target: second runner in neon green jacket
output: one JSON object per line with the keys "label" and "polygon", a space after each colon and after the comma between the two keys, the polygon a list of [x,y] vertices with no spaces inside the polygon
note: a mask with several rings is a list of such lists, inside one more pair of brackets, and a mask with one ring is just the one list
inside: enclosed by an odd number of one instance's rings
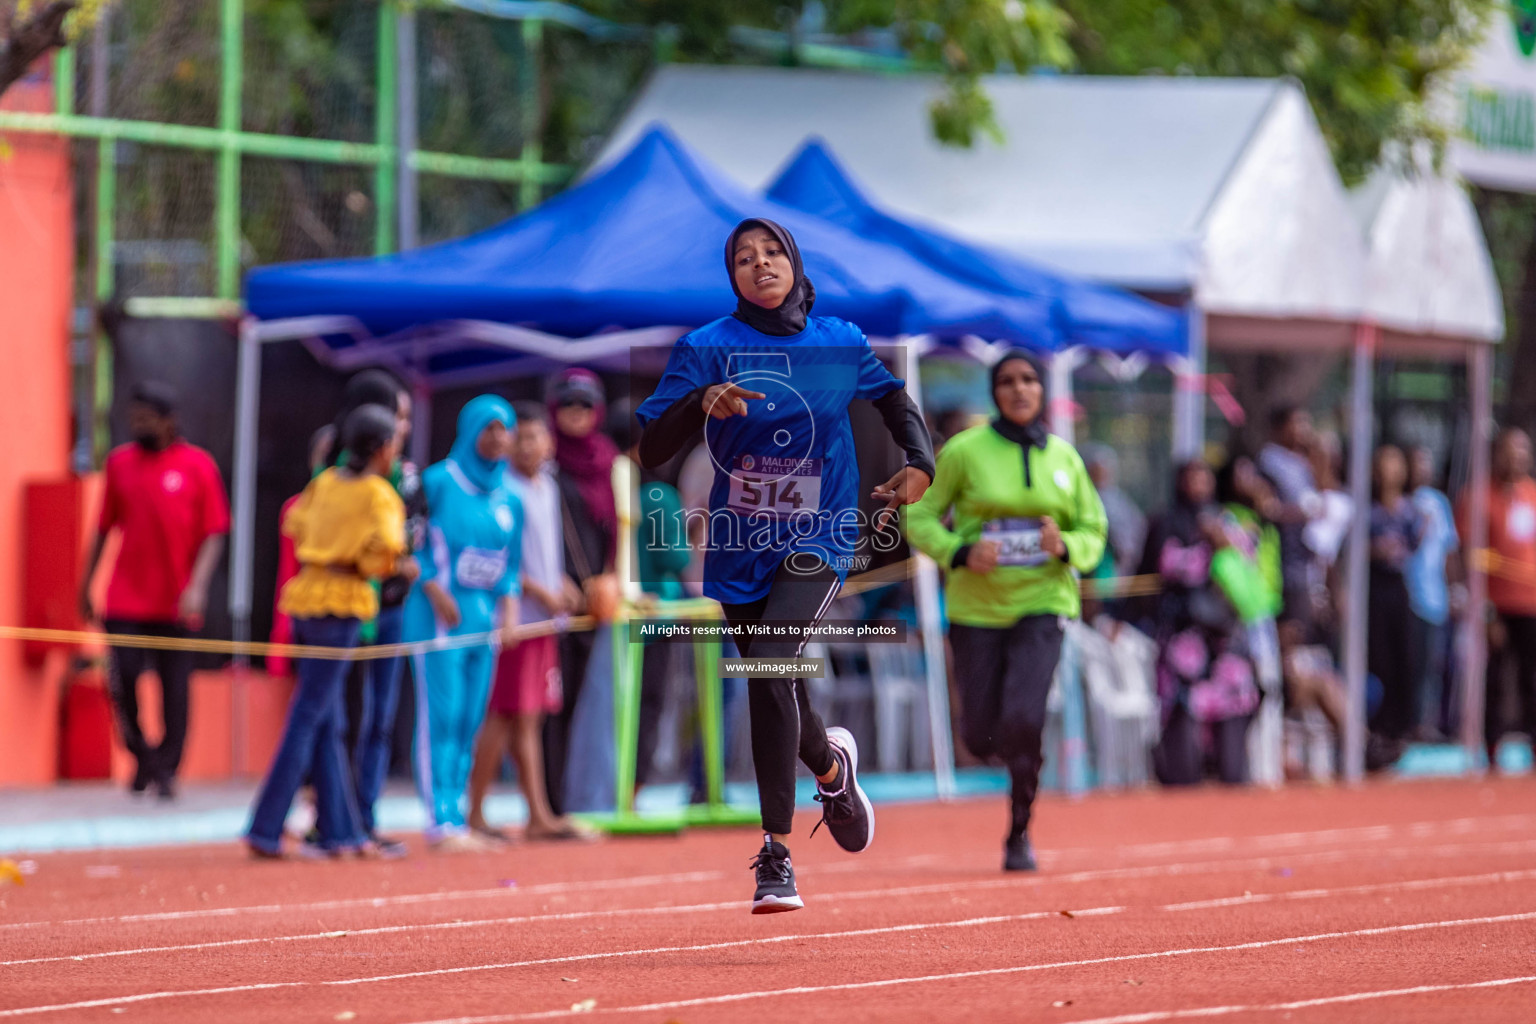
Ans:
{"label": "second runner in neon green jacket", "polygon": [[[1007,627],[1025,615],[1048,614],[1076,617],[1080,611],[1078,584],[1070,569],[1090,573],[1103,557],[1106,541],[1106,518],[1100,499],[1077,451],[1063,439],[1038,428],[1023,445],[1004,436],[992,422],[960,432],[947,442],[938,457],[935,479],[922,500],[906,509],[908,539],[949,571],[946,592],[948,619],[964,625]],[[982,574],[966,566],[973,545],[988,539],[1000,546],[996,567]],[[1041,548],[1046,518],[1054,523],[1067,552],[1065,558],[1050,555]],[[942,519],[953,509],[953,526],[946,527]]]}
{"label": "second runner in neon green jacket", "polygon": [[947,568],[949,633],[962,712],[961,736],[977,757],[999,756],[1009,768],[1011,820],[1005,843],[1004,870],[1034,870],[1035,861],[1027,832],[1043,759],[1042,739],[1048,694],[1064,641],[1063,619],[1080,614],[1079,595],[1073,569],[1088,573],[1100,562],[1106,545],[1106,519],[1102,504],[1076,450],[1044,429],[1046,399],[1043,369],[1031,354],[1014,350],[992,368],[992,396],[1000,415],[990,423],[958,434],[941,450],[932,484],[919,502],[907,508],[907,533],[911,543]]}

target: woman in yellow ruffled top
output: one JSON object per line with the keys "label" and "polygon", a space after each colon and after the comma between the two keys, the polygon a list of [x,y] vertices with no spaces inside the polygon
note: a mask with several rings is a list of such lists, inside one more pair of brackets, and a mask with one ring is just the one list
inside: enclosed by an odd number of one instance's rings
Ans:
{"label": "woman in yellow ruffled top", "polygon": [[[377,596],[369,581],[399,572],[412,577],[414,564],[406,555],[405,508],[387,477],[401,445],[396,412],[377,405],[363,405],[348,416],[343,426],[344,463],[315,477],[283,520],[283,532],[293,539],[301,571],[283,587],[278,608],[292,617],[296,644],[348,648],[357,645],[362,624],[378,614]],[[299,786],[312,774],[317,800],[319,841],[303,844],[306,856],[334,857],[348,851],[375,856],[379,851],[366,835],[350,778],[344,743],[346,729],[345,686],[349,660],[299,658],[296,685],[284,734],[254,807],[246,839],[253,856],[280,858],[284,822]]]}

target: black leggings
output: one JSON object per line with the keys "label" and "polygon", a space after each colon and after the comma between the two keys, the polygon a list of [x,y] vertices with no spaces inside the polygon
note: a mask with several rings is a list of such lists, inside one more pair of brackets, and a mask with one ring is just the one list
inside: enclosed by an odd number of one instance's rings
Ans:
{"label": "black leggings", "polygon": [[593,651],[596,632],[568,632],[560,636],[560,663],[562,678],[562,709],[545,717],[542,736],[547,793],[552,810],[557,816],[564,813],[566,804],[565,781],[572,723]]}
{"label": "black leggings", "polygon": [[1368,619],[1368,670],[1377,677],[1382,687],[1382,701],[1370,725],[1372,730],[1389,739],[1404,739],[1418,723],[1423,675],[1422,665],[1415,664],[1412,632],[1414,625],[1407,586],[1402,574],[1373,567],[1370,576]]}
{"label": "black leggings", "polygon": [[[833,759],[823,722],[810,705],[805,681],[755,678],[748,681],[752,753],[759,791],[763,831],[785,835],[791,833],[795,793],[795,757],[819,777],[832,769]],[[821,618],[841,587],[836,572],[823,561],[810,573],[791,570],[786,560],[778,569],[766,596],[744,604],[721,604],[726,620],[733,629],[761,622],[792,623],[807,627]],[[742,635],[735,638],[741,657],[778,658],[799,657],[805,642],[803,638],[753,638]]]}
{"label": "black leggings", "polygon": [[[192,653],[185,651],[140,649],[120,646],[111,652],[109,684],[125,746],[137,760],[139,776],[150,782],[173,780],[179,768],[188,727],[189,703],[189,680],[193,664]],[[153,670],[158,675],[162,694],[163,736],[158,746],[150,746],[141,730],[136,684],[141,673]],[[181,640],[189,634],[176,624],[127,621],[114,619],[103,622],[108,634],[146,635]]]}
{"label": "black leggings", "polygon": [[998,628],[951,624],[950,629],[956,680],[962,707],[962,737],[968,749],[978,757],[999,756],[1009,768],[1011,783],[1010,839],[1022,836],[1027,829],[1043,762],[1042,739],[1048,695],[1061,652],[1063,633],[1058,615],[1034,615],[1022,617],[1012,627]]}

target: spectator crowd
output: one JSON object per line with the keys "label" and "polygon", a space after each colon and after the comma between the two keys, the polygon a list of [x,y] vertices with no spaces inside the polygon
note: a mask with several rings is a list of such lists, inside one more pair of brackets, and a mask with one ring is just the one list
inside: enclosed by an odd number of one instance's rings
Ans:
{"label": "spectator crowd", "polygon": [[[375,809],[396,757],[398,716],[414,721],[409,765],[427,809],[429,846],[443,852],[483,850],[517,838],[485,811],[487,793],[511,761],[528,810],[523,839],[557,841],[593,838],[568,812],[595,808],[574,793],[592,763],[612,764],[612,734],[589,726],[612,708],[598,699],[584,716],[583,693],[601,631],[566,629],[571,616],[610,620],[623,597],[671,599],[698,593],[702,517],[713,467],[701,445],[656,471],[639,466],[639,426],[628,401],[609,408],[598,376],[576,368],[549,380],[544,404],[481,396],[464,406],[449,457],[421,470],[401,456],[412,420],[410,392],[385,371],[366,370],[348,382],[341,410],[310,444],[311,483],[284,506],[274,641],[348,648],[432,641],[413,657],[273,660],[270,668],[297,676],[286,730],[252,812],[247,841],[254,856],[404,855],[404,845],[378,831]],[[1444,469],[1429,449],[1383,444],[1373,451],[1370,508],[1357,510],[1342,485],[1341,445],[1299,407],[1275,412],[1266,444],[1213,465],[1197,459],[1176,467],[1168,507],[1148,513],[1120,487],[1115,451],[1085,444],[1082,462],[1103,507],[1108,541],[1097,571],[1087,572],[1082,625],[1072,635],[1084,654],[1089,700],[1144,719],[1125,737],[1096,724],[1094,742],[1138,748],[1158,780],[1169,785],[1329,776],[1336,768],[1345,715],[1340,649],[1348,616],[1343,567],[1353,521],[1368,518],[1368,769],[1393,766],[1412,742],[1441,741],[1458,730],[1457,651],[1470,629],[1485,629],[1489,647],[1485,730],[1490,764],[1509,725],[1536,736],[1536,495],[1530,438],[1513,427],[1498,434],[1487,501],[1489,622],[1465,622],[1469,496],[1448,496]],[[133,391],[128,413],[134,439],[107,458],[102,509],[81,596],[84,614],[113,633],[180,639],[198,631],[229,520],[222,482],[210,456],[178,435],[175,394],[153,382]],[[110,679],[121,734],[137,765],[130,789],[172,799],[188,719],[189,654],[118,647]],[[642,659],[636,783],[685,774],[696,800],[704,790],[689,695],[691,663],[674,644],[648,644]],[[150,746],[139,720],[136,680],[154,670],[163,689],[164,737]],[[108,533],[122,535],[104,608],[93,606],[88,585]],[[283,838],[290,806],[307,786],[315,797],[315,828],[295,846]],[[910,617],[910,586],[896,582],[861,607]],[[1266,711],[1287,718],[1279,758],[1255,737]],[[741,681],[726,680],[727,742],[741,707]],[[964,426],[952,412],[930,423],[936,444]],[[633,579],[620,579],[621,547],[635,551]]]}

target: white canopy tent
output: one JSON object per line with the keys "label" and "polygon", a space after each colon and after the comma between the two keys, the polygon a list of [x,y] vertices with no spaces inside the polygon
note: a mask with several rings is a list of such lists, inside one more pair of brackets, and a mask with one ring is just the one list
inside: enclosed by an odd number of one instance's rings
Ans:
{"label": "white canopy tent", "polygon": [[1384,330],[1414,338],[1496,342],[1504,336],[1503,301],[1476,212],[1462,184],[1421,162],[1405,170],[1380,169],[1350,197],[1368,244],[1365,314]]}
{"label": "white canopy tent", "polygon": [[[936,78],[801,69],[681,66],[663,68],[653,77],[596,162],[600,167],[625,150],[648,124],[659,121],[741,181],[761,188],[808,137],[820,137],[884,207],[1065,271],[1139,290],[1182,296],[1192,309],[1192,339],[1175,400],[1175,448],[1181,456],[1203,450],[1205,348],[1354,352],[1350,485],[1357,507],[1367,507],[1373,424],[1371,367],[1379,345],[1469,361],[1474,404],[1474,496],[1480,501],[1487,472],[1489,342],[1502,334],[1501,306],[1477,220],[1454,182],[1381,178],[1350,202],[1302,91],[1290,81],[1198,78],[992,77],[984,83],[1005,139],[999,145],[982,136],[970,150],[943,146],[933,138],[927,107],[941,87]],[[1353,718],[1345,739],[1345,774],[1357,779],[1363,770],[1366,652],[1364,615],[1350,616],[1345,658]],[[1351,606],[1363,609],[1366,600],[1365,517],[1357,517],[1350,576]],[[1480,749],[1481,714],[1465,719],[1468,750]],[[1474,645],[1466,667],[1469,679],[1481,679],[1482,651]],[[1472,614],[1481,614],[1482,582],[1474,573]],[[1064,382],[1072,364],[1069,354],[1053,376]]]}
{"label": "white canopy tent", "polygon": [[773,68],[676,66],[655,74],[596,162],[599,167],[623,153],[650,123],[660,121],[743,183],[761,187],[809,136],[820,136],[887,209],[1064,271],[1138,290],[1184,296],[1197,311],[1184,407],[1176,429],[1178,450],[1186,455],[1201,449],[1200,380],[1204,346],[1263,335],[1286,344],[1295,333],[1346,344],[1361,308],[1366,253],[1341,184],[1302,92],[1286,81],[1205,78],[993,77],[984,83],[1005,138],[1001,146],[983,137],[969,150],[943,146],[933,138],[927,107],[941,87],[935,78]]}

